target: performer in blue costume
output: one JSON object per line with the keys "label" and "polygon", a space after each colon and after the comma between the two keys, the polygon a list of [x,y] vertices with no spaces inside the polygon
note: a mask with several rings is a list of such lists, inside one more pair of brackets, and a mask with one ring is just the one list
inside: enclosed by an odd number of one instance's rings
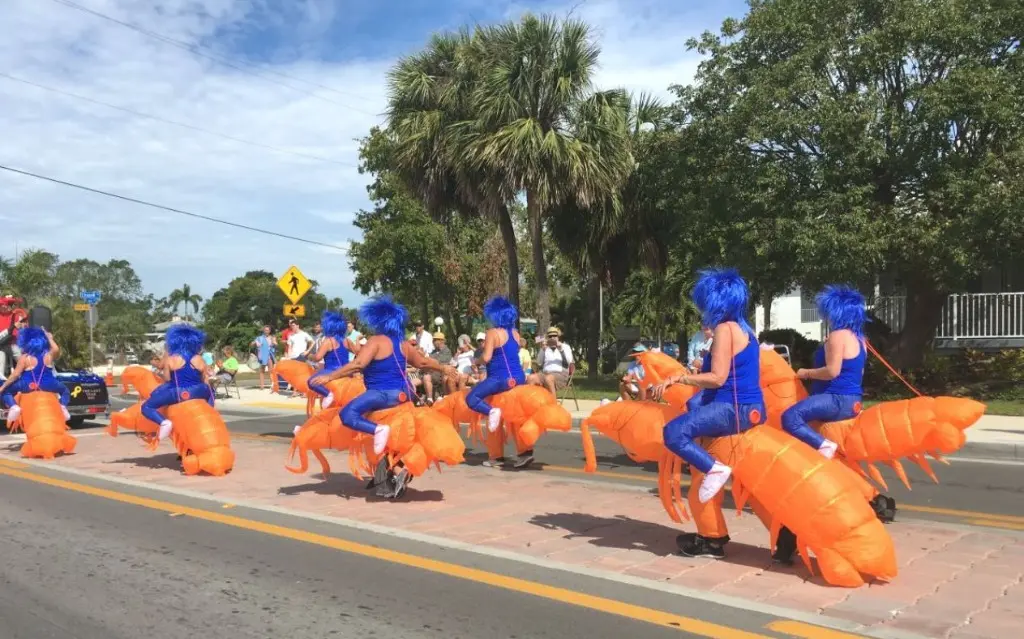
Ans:
{"label": "performer in blue costume", "polygon": [[829,422],[850,419],[860,414],[863,394],[863,378],[867,353],[864,340],[864,327],[866,320],[865,300],[859,292],[849,287],[832,285],[825,288],[816,298],[819,315],[828,323],[830,333],[824,344],[815,351],[813,369],[798,369],[797,376],[802,380],[811,380],[811,395],[788,409],[781,415],[784,430],[817,450],[827,458],[833,458],[837,449],[837,444],[825,438],[810,425],[811,421]]}
{"label": "performer in blue costume", "polygon": [[0,396],[5,407],[9,409],[7,421],[12,422],[20,415],[21,410],[15,401],[15,396],[20,393],[43,391],[57,394],[66,420],[70,418],[67,408],[70,398],[68,389],[55,378],[53,364],[61,351],[49,332],[37,327],[27,327],[20,331],[17,338],[17,344],[22,353],[10,375],[0,388]]}
{"label": "performer in blue costume", "polygon": [[714,459],[693,440],[700,437],[718,437],[736,434],[764,422],[766,414],[759,378],[760,348],[753,330],[746,321],[749,294],[746,281],[733,269],[703,271],[693,293],[693,299],[701,313],[704,324],[713,330],[713,342],[710,353],[704,356],[701,374],[673,376],[653,389],[655,398],[659,400],[665,389],[675,382],[703,388],[700,401],[691,403],[688,411],[667,424],[664,430],[664,440],[667,447],[705,475],[699,490],[699,498],[702,503],[709,501],[723,488],[731,473],[731,468]]}
{"label": "performer in blue costume", "polygon": [[486,378],[474,386],[467,396],[466,401],[468,407],[477,412],[488,416],[488,430],[495,433],[501,422],[501,408],[491,407],[486,401],[490,396],[505,392],[518,385],[525,384],[525,376],[519,358],[519,351],[523,341],[515,326],[518,316],[518,310],[508,299],[496,295],[484,305],[484,315],[493,326],[486,331],[481,358],[486,365]]}
{"label": "performer in blue costume", "polygon": [[323,398],[321,405],[324,409],[329,408],[333,403],[335,398],[323,384],[329,375],[336,370],[349,363],[350,359],[350,353],[358,353],[360,347],[349,340],[346,336],[348,324],[347,320],[338,313],[330,311],[325,311],[320,322],[324,337],[318,352],[311,357],[315,361],[322,361],[325,366],[308,380],[308,386]]}
{"label": "performer in blue costume", "polygon": [[193,399],[203,399],[214,405],[213,392],[206,380],[205,371],[206,365],[201,355],[205,341],[205,333],[189,324],[180,323],[172,325],[167,331],[165,355],[161,363],[162,377],[167,381],[156,388],[142,406],[141,411],[144,417],[160,425],[157,441],[161,441],[170,435],[173,429],[173,423],[159,412],[159,409],[178,403]]}
{"label": "performer in blue costume", "polygon": [[[374,454],[381,455],[386,448],[390,434],[390,426],[377,424],[364,417],[368,413],[394,407],[413,398],[415,393],[406,373],[407,360],[414,368],[438,371],[448,376],[456,375],[455,370],[423,355],[405,340],[405,326],[408,320],[407,310],[388,296],[383,296],[366,301],[360,309],[360,320],[375,332],[360,349],[354,360],[324,377],[322,384],[336,379],[362,373],[366,391],[346,405],[339,414],[342,424],[358,432],[374,435]],[[388,476],[394,483],[387,496],[395,498],[401,495],[409,479],[408,471],[399,465],[399,470]],[[379,484],[383,481],[382,470],[386,471],[386,458],[382,458],[371,486]]]}

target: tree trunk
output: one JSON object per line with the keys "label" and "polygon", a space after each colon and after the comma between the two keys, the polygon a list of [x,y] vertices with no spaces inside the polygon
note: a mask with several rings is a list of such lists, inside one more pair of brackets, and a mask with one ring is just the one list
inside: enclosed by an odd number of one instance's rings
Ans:
{"label": "tree trunk", "polygon": [[761,299],[761,303],[763,307],[764,319],[764,331],[771,330],[771,308],[773,301],[773,294],[767,292],[762,294]]}
{"label": "tree trunk", "polygon": [[518,309],[520,305],[518,250],[517,240],[509,211],[506,205],[502,204],[498,212],[498,220],[508,263],[508,298]]}
{"label": "tree trunk", "polygon": [[939,289],[932,282],[913,282],[907,284],[905,322],[890,351],[891,363],[899,369],[904,370],[911,369],[921,365],[925,355],[929,349],[941,320],[942,309],[947,300],[948,293]]}
{"label": "tree trunk", "polygon": [[586,341],[588,370],[587,375],[588,380],[595,380],[598,376],[600,364],[600,324],[599,320],[600,288],[600,279],[596,273],[590,273],[587,288],[588,301],[587,306],[587,337]]}
{"label": "tree trunk", "polygon": [[543,223],[541,206],[536,194],[527,189],[527,202],[528,222],[536,286],[536,309],[538,328],[538,335],[544,335],[550,326],[550,296],[543,241]]}

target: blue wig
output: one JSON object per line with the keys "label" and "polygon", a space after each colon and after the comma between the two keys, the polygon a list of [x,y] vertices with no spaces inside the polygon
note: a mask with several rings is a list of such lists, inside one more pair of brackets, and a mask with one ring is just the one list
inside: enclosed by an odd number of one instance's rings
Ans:
{"label": "blue wig", "polygon": [[321,327],[325,336],[339,339],[343,339],[347,331],[347,320],[341,314],[328,310],[323,313],[321,320]]}
{"label": "blue wig", "polygon": [[27,327],[19,331],[17,341],[18,346],[22,353],[30,355],[39,358],[47,354],[50,350],[49,341],[43,329],[36,327]]}
{"label": "blue wig", "polygon": [[867,320],[866,305],[865,299],[859,291],[848,286],[842,285],[828,285],[817,295],[816,302],[819,313],[825,320],[831,330],[849,330],[859,337],[864,337],[864,326]]}
{"label": "blue wig", "polygon": [[182,323],[175,323],[166,332],[166,355],[178,355],[187,361],[202,352],[206,337],[204,332],[188,324]]}
{"label": "blue wig", "polygon": [[518,310],[507,298],[500,296],[494,296],[486,302],[483,308],[484,314],[487,319],[494,327],[508,329],[514,329],[518,316]]}
{"label": "blue wig", "polygon": [[701,313],[703,325],[713,329],[720,323],[731,321],[737,322],[745,331],[753,332],[746,319],[749,300],[749,292],[748,285],[735,269],[726,268],[724,269],[711,269],[700,271],[700,277],[693,290],[692,298]]}
{"label": "blue wig", "polygon": [[408,313],[403,306],[393,301],[388,294],[368,300],[360,307],[359,314],[360,320],[378,334],[382,334],[403,341],[405,325],[408,321]]}

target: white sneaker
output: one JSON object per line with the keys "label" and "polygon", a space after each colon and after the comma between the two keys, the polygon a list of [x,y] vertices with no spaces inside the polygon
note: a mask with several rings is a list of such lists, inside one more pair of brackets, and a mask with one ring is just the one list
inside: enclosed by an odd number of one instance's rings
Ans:
{"label": "white sneaker", "polygon": [[390,426],[386,425],[382,425],[377,427],[374,434],[374,451],[375,455],[380,455],[386,449],[390,434]]}
{"label": "white sneaker", "polygon": [[499,428],[501,421],[501,409],[496,407],[491,409],[488,415],[488,432],[494,433]]}
{"label": "white sneaker", "polygon": [[837,451],[837,445],[836,443],[826,439],[821,445],[818,449],[818,452],[822,454],[826,459],[832,459]]}
{"label": "white sneaker", "polygon": [[19,405],[16,404],[8,410],[8,422],[12,422],[18,419],[21,413],[21,409]]}
{"label": "white sneaker", "polygon": [[731,475],[732,469],[720,462],[716,461],[709,473],[706,474],[699,489],[699,502],[706,503],[715,497],[723,488]]}
{"label": "white sneaker", "polygon": [[620,397],[615,400],[616,402],[620,402],[623,401],[621,397]]}
{"label": "white sneaker", "polygon": [[600,402],[600,406],[604,406],[608,404],[612,403],[612,400],[605,398],[603,398]]}
{"label": "white sneaker", "polygon": [[321,408],[326,409],[330,407],[334,402],[334,398],[333,393],[329,393],[321,402]]}
{"label": "white sneaker", "polygon": [[169,436],[173,428],[172,422],[168,419],[164,419],[161,423],[159,428],[158,435],[158,441],[161,441]]}
{"label": "white sneaker", "polygon": [[293,435],[296,436],[298,435],[302,427],[301,425],[296,425],[293,430]]}

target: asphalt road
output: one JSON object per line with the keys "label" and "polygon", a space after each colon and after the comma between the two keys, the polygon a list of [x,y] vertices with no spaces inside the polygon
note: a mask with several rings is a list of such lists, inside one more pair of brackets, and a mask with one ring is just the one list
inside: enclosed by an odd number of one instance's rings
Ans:
{"label": "asphalt road", "polygon": [[[993,462],[961,460],[954,456],[948,466],[932,461],[931,465],[939,478],[940,484],[935,484],[911,461],[903,464],[911,481],[911,490],[905,488],[888,466],[878,465],[888,484],[887,494],[896,499],[898,509],[897,518],[917,518],[947,521],[951,519],[974,523],[986,515],[1020,517],[1006,527],[1012,530],[1024,530],[1024,464],[1004,461]],[[545,435],[536,449],[536,463],[528,472],[547,472],[572,478],[656,487],[657,464],[638,465],[627,457],[615,442],[598,434],[594,438],[599,473],[588,474],[582,473],[583,463],[581,438],[579,432],[563,433],[552,432]],[[231,431],[280,439],[284,444],[291,440],[293,427],[305,420],[304,414],[298,411],[289,413],[244,410],[220,409]],[[476,465],[486,459],[486,452],[478,445],[467,451],[467,464]],[[515,454],[510,446],[509,455]],[[114,410],[121,407],[115,403]]]}
{"label": "asphalt road", "polygon": [[680,596],[504,560],[448,550],[315,521],[241,508],[225,511],[211,503],[93,480],[72,479],[48,469],[19,469],[0,464],[0,529],[11,542],[0,569],[0,635],[7,639],[179,639],[183,637],[235,638],[468,638],[593,639],[601,637],[719,637],[726,639],[779,637],[764,627],[778,618]]}

